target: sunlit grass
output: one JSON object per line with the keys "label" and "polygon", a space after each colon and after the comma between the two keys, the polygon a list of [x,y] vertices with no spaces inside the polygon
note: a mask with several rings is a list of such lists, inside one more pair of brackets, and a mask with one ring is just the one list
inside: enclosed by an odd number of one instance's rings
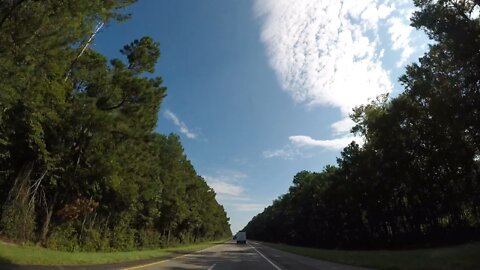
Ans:
{"label": "sunlit grass", "polygon": [[480,243],[473,243],[455,246],[438,248],[394,251],[381,250],[375,251],[353,251],[331,250],[308,248],[280,244],[264,243],[267,245],[277,249],[293,253],[318,259],[340,263],[386,270],[447,270],[453,269],[458,270],[476,270],[480,269]]}
{"label": "sunlit grass", "polygon": [[178,253],[187,253],[197,251],[214,245],[218,242],[206,242],[208,243],[197,244],[171,248],[149,250],[122,252],[67,252],[50,250],[45,248],[34,246],[17,246],[0,243],[0,263],[24,264],[33,265],[70,265],[93,264],[104,264],[120,262],[154,258],[162,257],[172,255]]}

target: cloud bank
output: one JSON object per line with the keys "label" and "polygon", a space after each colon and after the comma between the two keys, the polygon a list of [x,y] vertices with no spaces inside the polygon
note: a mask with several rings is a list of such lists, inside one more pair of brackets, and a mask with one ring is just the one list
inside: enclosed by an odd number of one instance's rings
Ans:
{"label": "cloud bank", "polygon": [[382,66],[381,59],[384,55],[379,49],[378,27],[379,21],[388,18],[394,7],[383,4],[378,4],[373,0],[340,1],[336,0],[304,0],[300,1],[280,0],[258,0],[256,4],[256,11],[264,20],[261,36],[262,40],[266,46],[271,65],[277,74],[283,88],[290,93],[295,101],[312,105],[328,105],[340,108],[342,112],[348,114],[354,106],[361,104],[380,94],[390,92],[392,88],[388,73]]}
{"label": "cloud bank", "polygon": [[[341,119],[331,125],[333,134],[340,137],[329,140],[314,140],[304,135],[290,137],[291,147],[297,145],[301,137],[303,143],[307,141],[316,146],[332,149],[338,149],[340,143],[347,143],[349,137],[345,137],[354,123],[348,117],[354,107],[365,103],[381,94],[391,93],[393,89],[389,71],[384,66],[385,51],[396,58],[397,68],[406,64],[415,51],[413,44],[414,38],[412,29],[409,25],[409,17],[413,10],[412,4],[407,0],[304,0],[300,1],[282,0],[256,0],[254,10],[262,22],[261,40],[265,45],[271,66],[275,72],[283,89],[290,94],[295,102],[312,106],[320,105],[338,108],[341,113]],[[283,152],[279,149],[263,153],[267,157],[280,156],[289,157],[288,153]]]}

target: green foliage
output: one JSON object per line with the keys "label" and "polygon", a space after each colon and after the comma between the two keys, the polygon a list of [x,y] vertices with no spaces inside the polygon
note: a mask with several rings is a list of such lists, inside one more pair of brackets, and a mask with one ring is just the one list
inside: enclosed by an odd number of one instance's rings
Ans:
{"label": "green foliage", "polygon": [[134,2],[130,0],[97,1],[77,0],[47,1],[20,1],[0,2],[0,194],[1,214],[0,232],[10,237],[24,241],[38,241],[54,249],[74,251],[85,250],[131,250],[136,248],[165,246],[214,239],[230,234],[228,219],[224,210],[216,201],[213,192],[197,174],[185,155],[178,135],[156,135],[157,116],[166,90],[160,77],[144,76],[145,71],[152,73],[160,54],[159,44],[149,37],[143,37],[123,47],[126,63],[119,59],[109,60],[88,46],[99,25],[129,18],[118,10]]}
{"label": "green foliage", "polygon": [[63,250],[71,252],[80,251],[80,245],[76,236],[77,235],[77,231],[75,227],[72,223],[65,223],[55,227],[52,232],[46,243],[47,247],[54,250]]}
{"label": "green foliage", "polygon": [[103,231],[102,228],[88,228],[84,233],[84,235],[81,244],[82,251],[107,251],[111,249],[111,244],[110,235],[109,231]]}
{"label": "green foliage", "polygon": [[0,223],[2,230],[7,237],[20,240],[23,242],[26,242],[36,238],[34,232],[36,228],[36,224],[34,214],[32,210],[26,205],[17,201],[16,201],[11,204],[4,206]]}
{"label": "green foliage", "polygon": [[203,243],[191,245],[182,245],[181,247],[141,250],[122,252],[76,252],[58,251],[37,246],[38,245],[13,245],[0,243],[0,252],[2,260],[8,261],[15,264],[22,265],[53,265],[57,267],[62,266],[83,265],[83,269],[87,267],[86,265],[99,264],[108,264],[120,262],[132,261],[150,259],[157,259],[160,257],[173,256],[180,253],[190,253],[207,248],[216,244],[219,241],[212,241]]}
{"label": "green foliage", "polygon": [[330,261],[343,264],[365,267],[373,269],[388,270],[424,270],[428,269],[445,270],[453,269],[472,270],[477,269],[480,262],[478,255],[480,251],[480,242],[455,246],[426,249],[400,250],[367,250],[363,251],[345,250],[333,250],[310,248],[279,244],[266,243],[267,245],[280,250],[322,260]]}
{"label": "green foliage", "polygon": [[363,147],[353,143],[344,149],[337,161],[337,167],[328,167],[320,173],[302,172],[296,175],[288,193],[282,196],[263,212],[252,219],[245,229],[251,237],[263,240],[329,248],[363,248],[445,244],[480,239],[480,115],[478,111],[480,107],[480,19],[478,13],[480,6],[478,1],[438,1],[420,0],[415,2],[419,10],[414,13],[411,25],[425,30],[430,37],[436,41],[418,63],[407,66],[406,73],[399,79],[405,88],[405,92],[390,100],[382,96],[370,104],[358,107],[353,111],[352,118],[357,124],[351,131],[365,138]]}
{"label": "green foliage", "polygon": [[111,242],[111,247],[115,250],[132,250],[136,247],[135,242],[136,231],[131,225],[131,217],[127,214],[123,214],[119,219],[119,223],[114,227],[112,231]]}
{"label": "green foliage", "polygon": [[139,245],[143,248],[149,249],[163,246],[162,235],[162,234],[156,230],[152,229],[142,229],[138,231],[138,235]]}
{"label": "green foliage", "polygon": [[156,61],[160,55],[159,44],[155,42],[149,37],[144,37],[139,40],[136,40],[130,44],[125,46],[121,51],[122,54],[126,55],[129,62],[129,69],[136,73],[143,72],[141,71],[153,72]]}

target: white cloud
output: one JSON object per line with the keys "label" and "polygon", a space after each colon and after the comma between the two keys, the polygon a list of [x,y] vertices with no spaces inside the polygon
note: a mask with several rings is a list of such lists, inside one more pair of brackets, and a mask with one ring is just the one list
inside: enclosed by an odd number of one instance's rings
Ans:
{"label": "white cloud", "polygon": [[262,210],[267,206],[266,204],[248,203],[243,203],[239,204],[235,204],[234,206],[237,211],[244,212],[258,212]]}
{"label": "white cloud", "polygon": [[401,58],[397,62],[397,67],[400,67],[406,64],[410,56],[415,52],[414,48],[410,45],[411,41],[410,40],[413,29],[405,18],[397,17],[393,17],[388,20],[389,27],[388,32],[390,35],[392,43],[392,48],[395,50],[401,50]]}
{"label": "white cloud", "polygon": [[308,136],[300,135],[295,136],[290,136],[289,139],[293,145],[300,147],[319,147],[331,150],[341,150],[353,141],[355,141],[359,144],[364,144],[361,138],[356,137],[349,135],[339,138],[332,139],[328,140],[316,140]]}
{"label": "white cloud", "polygon": [[237,197],[243,196],[244,189],[241,185],[241,180],[247,177],[244,173],[233,171],[227,170],[229,171],[221,171],[217,172],[214,176],[208,175],[204,175],[203,178],[207,181],[208,185],[214,189],[215,193],[224,199],[231,199]]}
{"label": "white cloud", "polygon": [[331,123],[331,127],[334,131],[334,134],[339,135],[337,134],[342,134],[349,133],[351,129],[355,124],[355,122],[348,117],[343,118],[343,119],[332,124]]}
{"label": "white cloud", "polygon": [[266,158],[280,158],[288,160],[292,160],[303,155],[302,154],[299,150],[300,149],[295,148],[290,145],[287,145],[283,147],[284,148],[273,150],[267,150],[263,152],[263,156]]}
{"label": "white cloud", "polygon": [[243,188],[237,185],[225,182],[219,181],[210,181],[209,184],[215,191],[217,194],[234,196],[238,196],[242,194],[244,190]]}
{"label": "white cloud", "polygon": [[197,138],[197,134],[194,133],[190,131],[186,124],[182,121],[171,111],[170,110],[166,110],[164,114],[165,118],[171,120],[179,129],[180,133],[181,133],[188,137],[186,138],[193,139]]}
{"label": "white cloud", "polygon": [[336,151],[341,150],[347,146],[353,141],[354,141],[360,145],[363,145],[363,138],[353,136],[349,134],[346,134],[341,137],[332,139],[322,140],[318,140],[314,139],[309,136],[301,135],[290,136],[289,139],[290,143],[286,145],[279,149],[273,150],[268,150],[263,152],[263,156],[266,158],[279,158],[287,160],[293,160],[299,158],[308,158],[313,156],[311,149],[316,148],[322,148],[326,150]]}
{"label": "white cloud", "polygon": [[277,74],[283,88],[290,93],[295,101],[312,105],[328,105],[340,108],[344,115],[350,113],[353,107],[364,103],[380,94],[392,92],[392,87],[388,72],[383,69],[379,47],[378,27],[379,21],[387,18],[391,14],[393,7],[378,3],[374,0],[360,0],[352,1],[326,0],[322,1],[314,0],[291,1],[287,0],[256,0],[256,13],[264,19],[261,37],[266,46],[271,65]]}
{"label": "white cloud", "polygon": [[[275,158],[293,159],[305,154],[305,147],[319,147],[331,150],[342,149],[354,140],[361,144],[360,139],[348,134],[354,123],[348,117],[354,107],[364,104],[382,94],[391,93],[393,88],[390,76],[391,70],[405,65],[417,51],[413,43],[415,38],[413,28],[409,26],[409,19],[414,7],[410,0],[305,0],[300,1],[282,0],[255,0],[255,12],[262,20],[261,40],[265,44],[271,66],[277,75],[283,89],[291,95],[295,102],[306,104],[310,106],[320,105],[340,108],[342,118],[330,125],[336,138],[325,140],[316,140],[308,136],[290,136],[290,143],[277,150],[268,150],[263,152],[264,158]],[[388,61],[396,61],[397,67],[385,68],[385,51],[389,54]]]}
{"label": "white cloud", "polygon": [[216,192],[216,200],[223,205],[230,219],[232,230],[235,232],[239,230],[252,218],[254,214],[259,212],[264,209],[267,205],[262,199],[261,201],[251,198],[252,194],[245,189],[246,184],[248,180],[248,175],[242,172],[234,170],[227,170],[224,169],[215,171],[203,176],[207,183]]}
{"label": "white cloud", "polygon": [[233,202],[237,202],[235,203],[242,202],[249,202],[253,199],[247,196],[244,196],[244,193],[238,196],[233,196],[229,195],[219,194],[216,195],[216,199],[219,201],[222,201],[224,205],[225,204],[229,205]]}

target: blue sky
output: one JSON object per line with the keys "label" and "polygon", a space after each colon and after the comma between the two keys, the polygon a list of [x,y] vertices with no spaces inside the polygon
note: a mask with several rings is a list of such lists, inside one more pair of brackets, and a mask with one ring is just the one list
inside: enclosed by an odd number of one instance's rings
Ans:
{"label": "blue sky", "polygon": [[187,155],[197,170],[216,191],[218,201],[223,204],[231,221],[232,231],[236,232],[280,195],[287,192],[294,175],[301,170],[321,171],[326,164],[334,164],[343,146],[352,140],[362,141],[348,133],[352,123],[347,119],[351,109],[382,93],[397,94],[402,90],[397,81],[405,65],[415,60],[425,51],[427,41],[422,33],[407,25],[413,6],[409,1],[375,0],[340,1],[314,0],[295,1],[291,0],[204,0],[200,1],[180,0],[142,0],[125,10],[132,14],[132,19],[120,24],[112,24],[103,28],[95,39],[94,47],[109,57],[119,57],[119,50],[123,45],[143,36],[150,36],[161,43],[161,57],[154,74],[163,78],[168,91],[158,116],[158,133],[179,133]]}

